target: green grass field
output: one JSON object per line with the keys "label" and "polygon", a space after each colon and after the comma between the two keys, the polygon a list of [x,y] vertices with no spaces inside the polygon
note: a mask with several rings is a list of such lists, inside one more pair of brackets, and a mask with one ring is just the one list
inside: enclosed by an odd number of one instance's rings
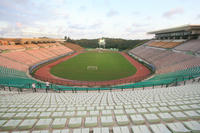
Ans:
{"label": "green grass field", "polygon": [[95,52],[85,52],[87,53],[82,53],[74,57],[55,66],[51,68],[50,72],[55,76],[67,79],[85,81],[102,81],[118,79],[130,76],[136,73],[136,69],[128,60],[124,58],[121,54],[112,52],[105,52],[101,53]]}

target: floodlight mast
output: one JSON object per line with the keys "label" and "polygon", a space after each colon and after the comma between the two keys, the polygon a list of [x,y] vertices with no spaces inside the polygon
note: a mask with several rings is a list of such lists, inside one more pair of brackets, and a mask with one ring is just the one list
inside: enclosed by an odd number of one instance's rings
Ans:
{"label": "floodlight mast", "polygon": [[100,49],[102,45],[105,50],[105,43],[106,45],[105,39],[101,38],[100,40],[99,38],[98,45],[99,43],[99,47]]}

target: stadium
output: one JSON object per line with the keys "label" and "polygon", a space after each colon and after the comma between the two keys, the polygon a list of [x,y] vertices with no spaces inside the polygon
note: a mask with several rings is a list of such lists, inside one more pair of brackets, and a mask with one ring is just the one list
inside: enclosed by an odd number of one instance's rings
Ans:
{"label": "stadium", "polygon": [[[153,28],[158,30],[151,30],[144,34],[151,35],[151,39],[132,40],[126,39],[98,37],[97,39],[71,39],[65,36],[64,39],[60,37],[41,37],[42,33],[37,37],[31,37],[30,33],[34,36],[37,32],[16,32],[18,30],[23,31],[23,28],[28,29],[25,25],[17,23],[17,28],[9,31],[5,23],[0,21],[0,128],[0,133],[200,133],[200,29],[200,25],[189,24],[172,27],[168,26],[163,29]],[[86,28],[74,25],[69,20],[68,22],[73,30],[68,30],[84,37],[79,30],[85,31],[89,34],[92,28],[101,27],[99,23],[90,26],[88,20]],[[162,16],[173,19],[173,13],[183,14],[181,9],[166,13]],[[56,18],[62,17],[73,17],[56,11]],[[117,12],[113,11],[106,16],[115,20]],[[46,22],[40,29],[39,33],[45,31]],[[15,31],[17,35],[9,37],[5,35],[9,32],[9,35]],[[50,35],[50,22],[45,34]],[[117,28],[112,30],[114,35],[119,25],[113,25]],[[88,12],[83,7],[78,10]],[[19,6],[15,12],[20,13]],[[38,21],[34,26],[43,23]],[[59,28],[58,32],[62,32],[62,28]],[[0,14],[4,13],[0,8]],[[142,25],[135,25],[140,28]],[[32,28],[31,31],[38,31]],[[29,17],[25,14],[21,16]],[[128,34],[133,33],[128,30]],[[24,37],[27,33],[29,37]],[[5,28],[6,32],[2,33]],[[107,36],[106,32],[102,32]],[[21,37],[17,37],[18,33]]]}

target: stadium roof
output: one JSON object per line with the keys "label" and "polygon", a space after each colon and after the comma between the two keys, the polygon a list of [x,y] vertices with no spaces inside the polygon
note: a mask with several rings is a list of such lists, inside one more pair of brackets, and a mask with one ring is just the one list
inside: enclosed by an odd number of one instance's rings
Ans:
{"label": "stadium roof", "polygon": [[147,33],[150,34],[155,34],[166,33],[173,32],[184,31],[199,30],[200,30],[200,25],[184,25],[182,26],[176,27],[164,29],[150,32]]}

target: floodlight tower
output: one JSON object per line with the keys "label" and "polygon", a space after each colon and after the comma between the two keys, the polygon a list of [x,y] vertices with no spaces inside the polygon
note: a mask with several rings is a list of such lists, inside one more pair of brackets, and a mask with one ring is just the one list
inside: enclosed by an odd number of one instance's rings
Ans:
{"label": "floodlight tower", "polygon": [[105,50],[105,43],[106,45],[105,39],[101,38],[100,40],[99,38],[98,45],[99,43],[99,47],[100,49],[102,45]]}

